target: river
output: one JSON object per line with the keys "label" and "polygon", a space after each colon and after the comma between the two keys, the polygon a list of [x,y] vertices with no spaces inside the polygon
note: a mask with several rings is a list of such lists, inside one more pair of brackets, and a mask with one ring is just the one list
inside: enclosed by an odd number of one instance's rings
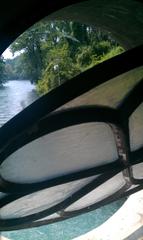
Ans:
{"label": "river", "polygon": [[10,81],[5,84],[0,89],[0,126],[1,126],[19,112],[21,111],[27,106],[35,100],[36,100],[38,96],[37,96],[34,85],[31,84],[30,81],[23,80],[19,81],[13,80],[14,81]]}
{"label": "river", "polygon": [[[14,231],[10,232],[6,232],[2,233],[4,236],[8,237],[13,240],[69,240],[80,235],[85,233],[93,229],[101,224],[105,221],[117,211],[125,200],[118,201],[86,214],[61,222],[49,225],[50,226],[45,226],[34,229]],[[19,112],[23,110],[27,106],[38,98],[35,89],[34,85],[33,85],[28,81],[20,80],[22,81],[11,81],[7,82],[4,86],[0,88],[0,126],[1,126]]]}

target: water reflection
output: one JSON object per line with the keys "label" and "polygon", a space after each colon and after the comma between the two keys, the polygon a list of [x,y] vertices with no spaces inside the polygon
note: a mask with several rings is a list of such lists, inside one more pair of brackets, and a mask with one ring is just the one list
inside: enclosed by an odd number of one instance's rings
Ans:
{"label": "water reflection", "polygon": [[26,80],[12,80],[14,81],[10,81],[5,84],[0,89],[0,127],[15,115],[26,107],[38,98],[38,97],[35,90],[35,86],[30,83],[30,81]]}

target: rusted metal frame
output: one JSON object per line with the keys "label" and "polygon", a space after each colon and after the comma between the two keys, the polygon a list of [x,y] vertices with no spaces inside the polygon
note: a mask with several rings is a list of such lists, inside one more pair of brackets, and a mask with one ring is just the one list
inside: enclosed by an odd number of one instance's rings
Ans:
{"label": "rusted metal frame", "polygon": [[115,139],[116,139],[116,143],[119,159],[119,160],[125,167],[126,168],[122,171],[123,177],[126,183],[129,187],[132,185],[132,180],[131,182],[132,176],[132,170],[130,165],[129,152],[129,148],[127,140],[126,142],[126,137],[124,132],[118,127],[112,124],[111,127],[114,133]]}

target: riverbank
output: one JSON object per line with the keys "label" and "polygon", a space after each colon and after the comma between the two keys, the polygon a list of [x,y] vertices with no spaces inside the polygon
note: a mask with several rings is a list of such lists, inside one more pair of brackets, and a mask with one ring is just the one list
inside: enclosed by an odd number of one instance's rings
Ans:
{"label": "riverbank", "polygon": [[[75,240],[122,240],[126,238],[128,239],[128,236],[132,235],[132,234],[143,226],[143,190],[142,190],[138,192],[129,197],[128,199],[118,211],[110,218],[104,223],[100,226],[93,230],[79,237],[72,239]],[[140,231],[140,238],[143,237],[143,231]]]}

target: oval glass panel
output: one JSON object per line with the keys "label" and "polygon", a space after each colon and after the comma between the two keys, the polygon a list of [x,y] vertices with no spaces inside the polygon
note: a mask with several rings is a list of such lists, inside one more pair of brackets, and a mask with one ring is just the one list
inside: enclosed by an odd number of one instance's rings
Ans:
{"label": "oval glass panel", "polygon": [[39,138],[26,145],[8,157],[3,163],[1,167],[0,172],[1,176],[6,180],[17,183],[34,183],[53,178],[59,176],[83,170],[97,166],[115,161],[118,158],[116,146],[113,134],[111,128],[107,124],[103,123],[86,123],[65,128]]}
{"label": "oval glass panel", "polygon": [[18,218],[31,215],[32,214],[38,213],[49,208],[58,204],[63,201],[67,198],[71,196],[73,193],[77,191],[82,187],[87,184],[95,178],[96,177],[90,177],[85,179],[79,180],[64,184],[53,187],[33,193],[21,198],[10,203],[0,209],[0,219],[7,219]]}
{"label": "oval glass panel", "polygon": [[130,142],[131,150],[133,151],[141,147],[143,147],[143,103],[139,105],[139,106],[133,113],[130,117],[129,122],[130,138]]}
{"label": "oval glass panel", "polygon": [[37,224],[37,222],[41,222],[48,221],[60,218],[60,215],[56,213],[53,214],[46,217],[35,221]]}
{"label": "oval glass panel", "polygon": [[137,179],[141,180],[142,179],[143,181],[143,162],[140,163],[132,166],[133,176],[136,180]]}
{"label": "oval glass panel", "polygon": [[89,207],[92,205],[97,203],[105,199],[113,194],[119,190],[125,185],[125,181],[123,177],[122,173],[120,173],[118,174],[109,180],[102,184],[94,190],[89,193],[83,197],[82,198],[71,205],[65,210],[65,212],[69,212],[79,210],[84,208]]}

